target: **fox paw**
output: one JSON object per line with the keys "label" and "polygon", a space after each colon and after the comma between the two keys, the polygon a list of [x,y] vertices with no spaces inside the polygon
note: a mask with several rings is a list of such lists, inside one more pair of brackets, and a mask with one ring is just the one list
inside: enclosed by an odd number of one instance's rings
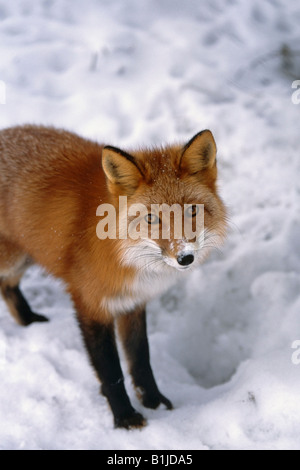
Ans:
{"label": "fox paw", "polygon": [[36,322],[48,322],[49,320],[48,318],[42,315],[35,313],[31,312],[30,317],[26,318],[27,319],[23,321],[25,322],[22,322],[24,326],[28,326],[33,323]]}
{"label": "fox paw", "polygon": [[172,410],[173,408],[172,402],[159,392],[152,395],[145,393],[141,396],[142,403],[146,408],[154,409],[158,408],[160,404],[164,405],[168,410]]}
{"label": "fox paw", "polygon": [[146,419],[139,413],[135,411],[133,411],[130,415],[121,417],[115,418],[115,427],[118,428],[123,428],[128,430],[133,429],[137,429],[145,427],[147,423]]}

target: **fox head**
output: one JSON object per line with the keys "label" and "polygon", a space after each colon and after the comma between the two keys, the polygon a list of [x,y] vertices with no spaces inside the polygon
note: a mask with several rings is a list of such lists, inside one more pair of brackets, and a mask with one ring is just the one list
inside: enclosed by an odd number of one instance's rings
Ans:
{"label": "fox head", "polygon": [[207,129],[195,135],[186,145],[178,145],[128,152],[109,146],[103,148],[102,165],[106,176],[107,186],[113,205],[117,208],[118,234],[122,244],[122,262],[148,272],[182,271],[198,265],[208,254],[211,248],[216,247],[224,240],[226,229],[226,210],[217,192],[216,183],[217,179],[216,144],[212,133]]}

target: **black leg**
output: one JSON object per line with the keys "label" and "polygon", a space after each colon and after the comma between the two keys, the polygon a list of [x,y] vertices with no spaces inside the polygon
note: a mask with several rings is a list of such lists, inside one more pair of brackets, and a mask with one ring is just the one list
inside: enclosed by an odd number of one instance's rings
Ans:
{"label": "black leg", "polygon": [[161,394],[157,386],[151,367],[148,341],[147,337],[146,318],[145,310],[121,316],[118,321],[120,336],[122,340],[129,364],[130,370],[133,380],[135,386],[144,406],[155,409],[161,404],[165,405],[167,409],[172,409],[173,407],[171,402]]}
{"label": "black leg", "polygon": [[23,296],[18,286],[19,285],[11,285],[7,282],[2,280],[0,283],[0,289],[3,297],[6,302],[9,309],[12,315],[20,325],[27,326],[34,322],[45,322],[49,320],[45,316],[34,313],[31,309],[25,298]]}
{"label": "black leg", "polygon": [[102,384],[101,391],[108,401],[114,416],[115,427],[130,428],[135,428],[142,427],[147,423],[142,415],[136,412],[131,404],[125,389],[123,376],[116,345],[114,332],[113,323],[107,325],[86,319],[82,316],[79,316],[79,321],[85,342],[91,361]]}

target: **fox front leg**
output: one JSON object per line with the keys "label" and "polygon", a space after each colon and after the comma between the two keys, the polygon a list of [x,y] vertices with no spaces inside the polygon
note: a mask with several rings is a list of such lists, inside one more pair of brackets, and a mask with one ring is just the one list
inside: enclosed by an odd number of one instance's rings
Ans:
{"label": "fox front leg", "polygon": [[91,362],[94,367],[100,381],[102,385],[101,388],[102,393],[107,399],[113,414],[114,418],[115,427],[128,429],[135,428],[142,428],[146,423],[144,417],[133,408],[125,389],[123,376],[116,345],[113,323],[103,324],[88,319],[79,313],[78,318],[83,334],[85,344],[89,354]]}
{"label": "fox front leg", "polygon": [[146,313],[144,308],[135,312],[120,316],[118,320],[119,333],[124,347],[133,381],[140,399],[145,407],[155,409],[161,404],[165,405],[168,410],[173,409],[172,402],[160,393],[155,380],[150,363],[150,357],[146,323]]}

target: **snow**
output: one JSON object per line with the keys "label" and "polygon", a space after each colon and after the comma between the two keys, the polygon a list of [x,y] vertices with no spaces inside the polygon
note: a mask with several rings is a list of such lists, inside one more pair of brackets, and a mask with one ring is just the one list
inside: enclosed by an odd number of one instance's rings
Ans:
{"label": "snow", "polygon": [[48,325],[34,324],[26,329],[15,324],[0,299],[0,449],[300,449],[300,365],[292,359],[297,352],[292,346],[299,340],[300,288],[299,118],[300,108],[292,98],[294,81],[300,78],[299,26],[300,8],[298,0],[273,0],[245,2],[241,0],[212,0],[208,2],[172,0],[80,0],[0,1],[0,128],[23,123],[51,124],[123,148],[186,141],[202,129],[211,128],[217,141],[221,194],[230,212],[230,230],[226,244],[186,280],[149,305],[148,319],[152,364],[160,389],[175,405],[174,411],[143,409],[137,400],[128,377],[126,383],[133,405],[146,416],[149,425],[141,431],[113,430],[112,417],[87,359],[71,303],[59,282],[49,277],[38,267],[31,268],[22,283],[23,291],[34,309],[52,319]]}

